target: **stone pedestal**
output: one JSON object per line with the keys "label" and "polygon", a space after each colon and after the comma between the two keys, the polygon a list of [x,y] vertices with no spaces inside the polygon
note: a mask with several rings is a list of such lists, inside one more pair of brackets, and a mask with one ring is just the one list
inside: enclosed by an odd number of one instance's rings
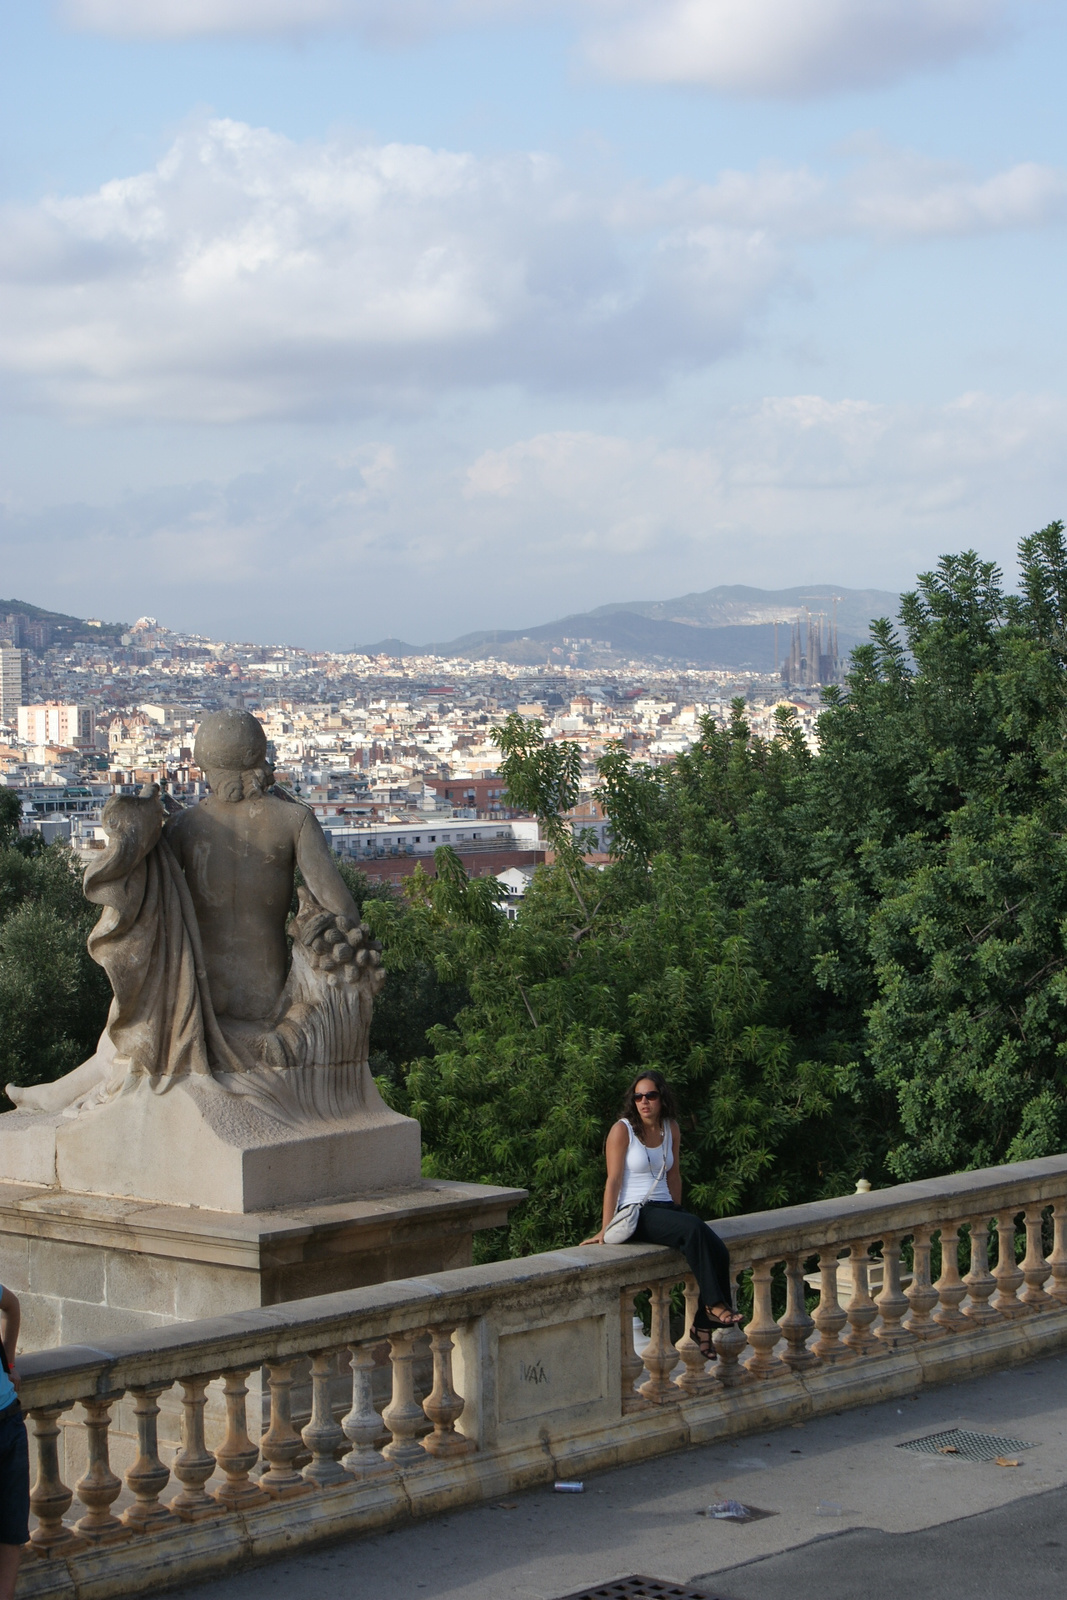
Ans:
{"label": "stone pedestal", "polygon": [[503,1225],[524,1191],[420,1179],[412,1183],[313,1204],[243,1214],[48,1189],[0,1180],[0,1279],[19,1295],[23,1308],[22,1349],[40,1349],[62,1344],[90,1344],[110,1336],[470,1264],[474,1232]]}

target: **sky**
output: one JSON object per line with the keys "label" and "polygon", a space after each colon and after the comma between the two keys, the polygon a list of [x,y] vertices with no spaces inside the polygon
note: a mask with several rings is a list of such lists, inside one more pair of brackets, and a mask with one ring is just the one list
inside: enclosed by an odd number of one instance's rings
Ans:
{"label": "sky", "polygon": [[0,594],[58,610],[129,621],[143,614],[216,637],[342,649],[391,635],[422,643],[485,627],[522,627],[609,602],[662,599],[726,582],[776,588],[814,582],[901,590],[946,552],[973,547],[1011,572],[1017,540],[1067,511],[1067,123],[1062,114],[1067,20],[1054,0],[0,0]]}

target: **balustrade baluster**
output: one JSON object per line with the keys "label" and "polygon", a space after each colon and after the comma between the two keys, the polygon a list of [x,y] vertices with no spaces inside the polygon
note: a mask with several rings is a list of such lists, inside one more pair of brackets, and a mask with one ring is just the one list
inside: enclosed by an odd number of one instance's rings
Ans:
{"label": "balustrade baluster", "polygon": [[389,1343],[392,1372],[392,1392],[390,1401],[382,1413],[382,1418],[392,1437],[381,1453],[400,1468],[412,1468],[426,1463],[428,1457],[419,1437],[424,1420],[424,1412],[415,1398],[414,1367],[414,1346],[419,1334],[409,1333],[390,1337]]}
{"label": "balustrade baluster", "polygon": [[138,1457],[125,1474],[126,1484],[135,1497],[135,1503],[123,1512],[120,1520],[134,1532],[145,1533],[178,1521],[170,1509],[159,1503],[159,1497],[169,1482],[170,1472],[158,1455],[157,1419],[159,1414],[158,1397],[169,1385],[161,1385],[131,1390],[138,1442]]}
{"label": "balustrade baluster", "polygon": [[881,1322],[874,1330],[875,1337],[887,1348],[896,1349],[916,1342],[916,1335],[903,1325],[902,1320],[911,1307],[901,1288],[900,1244],[903,1236],[898,1233],[886,1233],[882,1238],[883,1288],[875,1300]]}
{"label": "balustrade baluster", "polygon": [[250,1438],[247,1431],[247,1380],[250,1368],[223,1374],[223,1389],[226,1412],[226,1434],[216,1454],[217,1465],[225,1475],[226,1481],[214,1491],[214,1497],[227,1511],[241,1510],[270,1502],[270,1498],[248,1475],[259,1459],[259,1448]]}
{"label": "balustrade baluster", "polygon": [[959,1223],[943,1224],[940,1230],[941,1256],[941,1273],[934,1286],[938,1293],[939,1303],[933,1314],[933,1321],[946,1332],[965,1332],[975,1325],[958,1309],[968,1290],[959,1273]]}
{"label": "balustrade baluster", "polygon": [[1044,1255],[1043,1244],[1043,1208],[1039,1203],[1026,1208],[1024,1215],[1026,1235],[1026,1253],[1020,1266],[1026,1286],[1020,1293],[1020,1301],[1035,1312],[1047,1308],[1053,1303],[1044,1286],[1050,1274],[1049,1264]]}
{"label": "balustrade baluster", "polygon": [[99,1545],[119,1542],[131,1537],[131,1530],[111,1513],[110,1507],[121,1492],[122,1482],[110,1468],[109,1453],[110,1412],[119,1395],[82,1401],[86,1416],[88,1462],[86,1470],[75,1486],[75,1493],[87,1512],[75,1524],[76,1531],[92,1544]]}
{"label": "balustrade baluster", "polygon": [[984,1217],[969,1219],[970,1237],[970,1267],[963,1280],[967,1288],[968,1298],[962,1307],[963,1313],[974,1325],[983,1325],[998,1320],[998,1313],[988,1302],[996,1287],[996,1281],[988,1267],[988,1219]]}
{"label": "balustrade baluster", "polygon": [[346,1442],[344,1431],[334,1419],[329,1388],[336,1366],[335,1353],[319,1351],[311,1356],[312,1402],[311,1416],[301,1435],[304,1445],[312,1454],[312,1460],[303,1469],[303,1478],[321,1489],[345,1481],[346,1474],[336,1458]]}
{"label": "balustrade baluster", "polygon": [[372,1376],[375,1365],[374,1355],[375,1343],[349,1344],[352,1380],[352,1407],[342,1421],[343,1431],[353,1447],[342,1459],[341,1464],[346,1472],[358,1478],[364,1478],[392,1471],[391,1465],[374,1446],[383,1429],[383,1421],[373,1405]]}
{"label": "balustrade baluster", "polygon": [[753,1378],[766,1379],[788,1374],[789,1369],[775,1350],[782,1338],[782,1332],[772,1310],[772,1261],[754,1262],[752,1269],[753,1303],[752,1319],[745,1327],[744,1332],[753,1353],[746,1363],[746,1370]]}
{"label": "balustrade baluster", "polygon": [[652,1403],[658,1405],[678,1400],[679,1392],[670,1375],[678,1363],[678,1353],[670,1337],[670,1318],[671,1284],[660,1282],[651,1286],[651,1339],[644,1353],[644,1365],[650,1376],[640,1385],[640,1392]]}
{"label": "balustrade baluster", "polygon": [[819,1360],[829,1363],[853,1357],[855,1351],[841,1341],[840,1335],[848,1320],[846,1311],[841,1307],[838,1296],[838,1259],[836,1246],[821,1252],[819,1256],[820,1286],[819,1304],[812,1315],[818,1334],[811,1351]]}
{"label": "balustrade baluster", "polygon": [[1048,1292],[1053,1299],[1061,1303],[1067,1303],[1067,1198],[1060,1198],[1053,1203],[1052,1212],[1054,1230],[1053,1249],[1048,1259],[1051,1277],[1051,1281],[1048,1285]]}
{"label": "balustrade baluster", "polygon": [[931,1282],[931,1243],[932,1231],[930,1227],[921,1227],[914,1230],[912,1238],[913,1259],[912,1282],[904,1293],[911,1309],[903,1326],[920,1340],[936,1339],[943,1331],[931,1315],[939,1300],[938,1291]]}
{"label": "balustrade baluster", "polygon": [[690,1332],[701,1302],[697,1280],[690,1275],[685,1279],[685,1332],[676,1347],[685,1370],[675,1381],[678,1388],[687,1395],[697,1396],[709,1393],[719,1387],[718,1379],[708,1368],[708,1359],[702,1352],[699,1345]]}
{"label": "balustrade baluster", "polygon": [[454,1325],[431,1329],[431,1350],[433,1361],[433,1386],[431,1392],[423,1402],[423,1411],[434,1426],[434,1432],[423,1440],[423,1448],[433,1456],[451,1458],[469,1453],[476,1448],[474,1441],[459,1433],[453,1425],[463,1412],[465,1401],[454,1388],[452,1358]]}
{"label": "balustrade baluster", "polygon": [[1027,1314],[1027,1307],[1019,1298],[1018,1291],[1024,1282],[1024,1274],[1016,1260],[1015,1245],[1016,1229],[1014,1212],[998,1216],[996,1224],[998,1244],[997,1264],[992,1273],[998,1287],[990,1302],[992,1307],[1002,1315],[1013,1317]]}
{"label": "balustrade baluster", "polygon": [[816,1364],[819,1358],[808,1347],[807,1342],[815,1330],[815,1323],[805,1307],[805,1286],[801,1258],[792,1255],[786,1262],[786,1311],[778,1323],[787,1347],[781,1358],[793,1371],[804,1370]]}
{"label": "balustrade baluster", "polygon": [[644,1370],[643,1360],[636,1352],[634,1345],[634,1289],[632,1285],[622,1291],[620,1297],[620,1358],[621,1408],[624,1415],[649,1409],[650,1403],[635,1387]]}
{"label": "balustrade baluster", "polygon": [[209,1375],[180,1379],[182,1394],[181,1445],[173,1460],[173,1474],[184,1487],[169,1503],[171,1510],[184,1521],[195,1522],[220,1514],[224,1507],[203,1488],[215,1470],[216,1458],[206,1447],[204,1417]]}
{"label": "balustrade baluster", "polygon": [[[713,1334],[713,1343],[717,1356],[714,1375],[725,1388],[740,1386],[753,1381],[742,1359],[749,1348],[747,1337],[741,1322],[723,1329],[717,1329]],[[748,1267],[748,1263],[737,1261],[734,1265],[734,1278],[735,1284],[739,1274]]]}
{"label": "balustrade baluster", "polygon": [[869,1269],[871,1259],[865,1243],[850,1245],[849,1266],[851,1281],[851,1291],[846,1311],[848,1326],[843,1342],[855,1355],[868,1355],[876,1352],[881,1348],[870,1330],[879,1313],[869,1291]]}
{"label": "balustrade baluster", "polygon": [[65,1555],[84,1548],[87,1542],[62,1520],[73,1500],[73,1491],[62,1482],[58,1460],[59,1418],[68,1407],[60,1406],[34,1408],[30,1413],[36,1449],[36,1475],[30,1494],[30,1508],[38,1523],[29,1536],[32,1549],[40,1556]]}
{"label": "balustrade baluster", "polygon": [[260,1439],[260,1454],[269,1466],[259,1479],[260,1487],[274,1499],[290,1498],[311,1491],[312,1487],[294,1466],[294,1460],[303,1452],[303,1441],[292,1425],[291,1394],[295,1361],[268,1364],[267,1368],[270,1391],[270,1426]]}

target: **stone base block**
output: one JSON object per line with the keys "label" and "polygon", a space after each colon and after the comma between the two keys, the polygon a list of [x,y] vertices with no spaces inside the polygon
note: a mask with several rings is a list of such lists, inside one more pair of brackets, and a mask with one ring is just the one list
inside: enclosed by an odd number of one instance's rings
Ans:
{"label": "stone base block", "polygon": [[236,1213],[256,1213],[417,1182],[420,1176],[421,1147],[419,1123],[392,1111],[381,1099],[368,1076],[362,1107],[341,1117],[286,1123],[256,1103],[201,1077],[181,1079],[159,1094],[145,1086],[74,1116],[18,1112],[0,1116],[0,1180],[55,1187],[69,1194],[94,1194]]}

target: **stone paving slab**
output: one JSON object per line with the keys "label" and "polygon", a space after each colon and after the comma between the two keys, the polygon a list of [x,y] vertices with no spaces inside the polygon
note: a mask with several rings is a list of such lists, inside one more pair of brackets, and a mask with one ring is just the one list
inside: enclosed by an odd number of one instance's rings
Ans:
{"label": "stone paving slab", "polygon": [[829,1600],[899,1600],[902,1592],[922,1597],[949,1593],[958,1600],[1003,1600],[1006,1595],[1025,1595],[1026,1600],[1062,1600],[1067,1591],[1067,1491],[1057,1488],[960,1520],[906,1534],[859,1528],[744,1565],[695,1578],[695,1585],[727,1600],[799,1600],[810,1595]]}
{"label": "stone paving slab", "polygon": [[[412,1600],[549,1600],[635,1572],[698,1585],[726,1600],[888,1600],[889,1594],[946,1592],[972,1600],[1024,1591],[1030,1600],[1063,1600],[1067,1486],[1067,1356],[1059,1356],[957,1385],[821,1418],[800,1426],[688,1451],[587,1479],[581,1496],[536,1489],[490,1504],[317,1550],[177,1592],[186,1600]],[[896,1449],[906,1440],[956,1426],[1035,1441],[1015,1469]],[[698,1513],[710,1502],[730,1497],[775,1514],[745,1525],[712,1521]]]}

